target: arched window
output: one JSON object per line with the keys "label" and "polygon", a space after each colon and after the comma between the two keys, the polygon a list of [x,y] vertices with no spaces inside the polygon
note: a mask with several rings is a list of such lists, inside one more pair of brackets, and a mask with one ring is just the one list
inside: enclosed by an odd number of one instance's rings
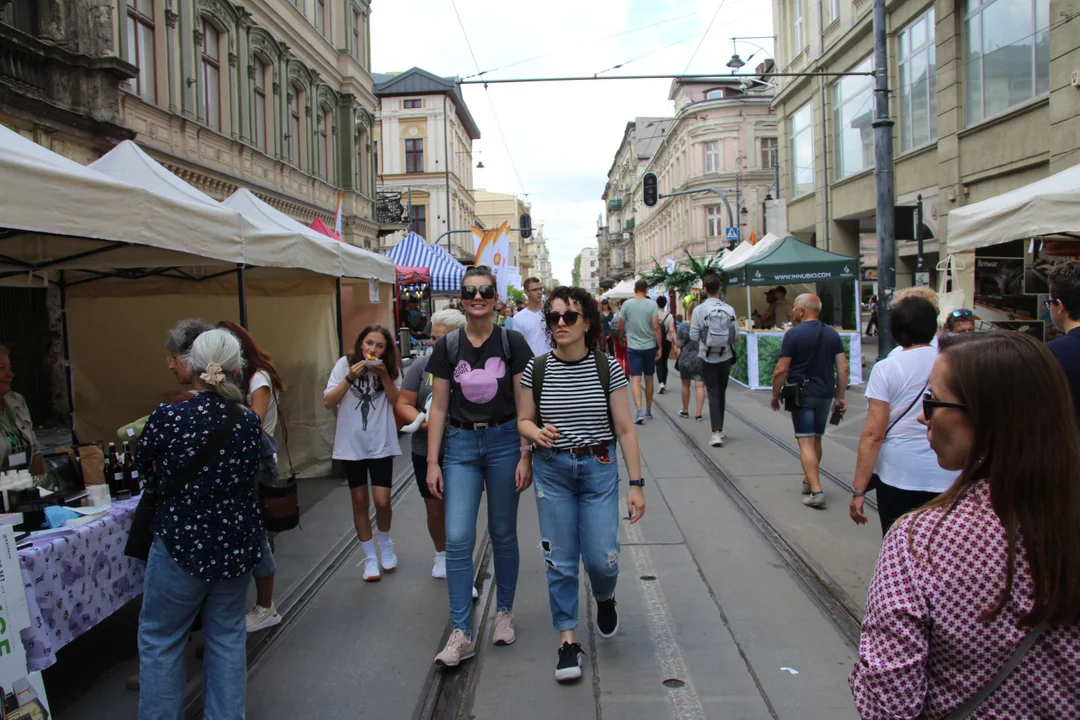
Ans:
{"label": "arched window", "polygon": [[253,96],[252,113],[253,117],[252,132],[252,137],[254,145],[264,152],[268,152],[268,139],[267,132],[268,122],[266,93],[268,66],[257,54],[253,59]]}
{"label": "arched window", "polygon": [[318,120],[318,134],[316,140],[318,147],[317,153],[318,161],[317,175],[329,181],[332,177],[332,165],[333,151],[332,114],[329,108],[320,105]]}
{"label": "arched window", "polygon": [[303,170],[304,160],[304,143],[302,139],[302,112],[304,88],[293,84],[289,97],[289,156],[295,166]]}
{"label": "arched window", "polygon": [[724,90],[713,90],[706,93],[706,100],[715,100],[724,99],[725,95]]}
{"label": "arched window", "polygon": [[203,51],[202,55],[203,65],[203,98],[207,124],[212,130],[221,131],[221,47],[223,35],[209,19],[203,17],[202,21],[203,39]]}

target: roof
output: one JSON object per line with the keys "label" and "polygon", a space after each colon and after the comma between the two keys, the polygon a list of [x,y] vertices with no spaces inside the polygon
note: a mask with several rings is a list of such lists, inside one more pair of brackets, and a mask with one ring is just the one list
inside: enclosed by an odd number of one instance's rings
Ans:
{"label": "roof", "polygon": [[859,265],[857,258],[835,254],[802,242],[793,237],[788,236],[766,247],[762,247],[741,262],[723,269],[729,286],[782,284],[786,282],[818,282],[842,279],[855,279]]}
{"label": "roof", "polygon": [[456,77],[448,78],[440,77],[418,67],[414,67],[404,72],[395,74],[377,73],[371,74],[374,81],[373,93],[377,98],[413,95],[438,94],[451,96],[457,108],[457,114],[472,140],[480,139],[480,132],[460,92]]}

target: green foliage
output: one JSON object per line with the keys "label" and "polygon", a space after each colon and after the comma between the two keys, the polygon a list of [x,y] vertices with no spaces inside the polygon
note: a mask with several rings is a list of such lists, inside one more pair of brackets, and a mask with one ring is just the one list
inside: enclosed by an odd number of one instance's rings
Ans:
{"label": "green foliage", "polygon": [[694,274],[686,270],[676,268],[675,272],[670,272],[654,259],[654,268],[642,276],[651,287],[662,285],[669,291],[674,291],[684,295],[691,287],[697,278]]}
{"label": "green foliage", "polygon": [[747,339],[746,335],[739,333],[733,348],[736,355],[736,359],[731,369],[731,377],[737,380],[745,385],[749,385],[748,364]]}
{"label": "green foliage", "polygon": [[576,287],[580,287],[580,268],[582,256],[582,252],[579,252],[574,260],[572,271],[572,286]]}
{"label": "green foliage", "polygon": [[510,300],[516,303],[527,303],[527,297],[523,290],[520,289],[513,286],[508,286],[507,291]]}
{"label": "green foliage", "polygon": [[783,337],[757,333],[758,357],[759,383],[763,385],[770,384],[773,373],[780,357],[780,353]]}

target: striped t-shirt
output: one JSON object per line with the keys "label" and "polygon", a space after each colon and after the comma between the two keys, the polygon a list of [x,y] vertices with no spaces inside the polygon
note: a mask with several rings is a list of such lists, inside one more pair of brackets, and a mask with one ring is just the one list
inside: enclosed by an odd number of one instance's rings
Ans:
{"label": "striped t-shirt", "polygon": [[[561,434],[554,446],[559,449],[580,448],[609,443],[615,438],[608,419],[608,399],[605,395],[597,370],[594,352],[590,351],[581,361],[567,362],[559,359],[552,353],[548,355],[540,404],[542,423],[554,425]],[[625,388],[628,383],[624,372],[617,362],[609,356],[611,392]],[[521,386],[532,389],[534,363],[530,363],[523,372]]]}

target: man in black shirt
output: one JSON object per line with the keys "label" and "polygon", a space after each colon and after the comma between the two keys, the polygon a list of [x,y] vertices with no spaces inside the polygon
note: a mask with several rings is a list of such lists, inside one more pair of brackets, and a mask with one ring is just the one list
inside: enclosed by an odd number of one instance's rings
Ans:
{"label": "man in black shirt", "polygon": [[1052,341],[1046,345],[1064,368],[1071,389],[1072,399],[1077,419],[1080,424],[1080,262],[1072,261],[1054,267],[1049,274],[1050,299],[1046,302],[1055,326],[1066,335]]}
{"label": "man in black shirt", "polygon": [[800,408],[790,408],[796,438],[799,446],[801,463],[804,470],[803,493],[807,495],[803,502],[810,507],[825,508],[825,497],[820,482],[819,468],[822,455],[821,439],[824,434],[831,408],[843,412],[848,407],[844,398],[849,378],[849,366],[839,334],[820,320],[821,300],[812,294],[804,294],[796,298],[792,315],[794,327],[784,334],[779,360],[772,377],[772,410],[780,410],[781,389],[788,380],[801,382],[803,399]]}

